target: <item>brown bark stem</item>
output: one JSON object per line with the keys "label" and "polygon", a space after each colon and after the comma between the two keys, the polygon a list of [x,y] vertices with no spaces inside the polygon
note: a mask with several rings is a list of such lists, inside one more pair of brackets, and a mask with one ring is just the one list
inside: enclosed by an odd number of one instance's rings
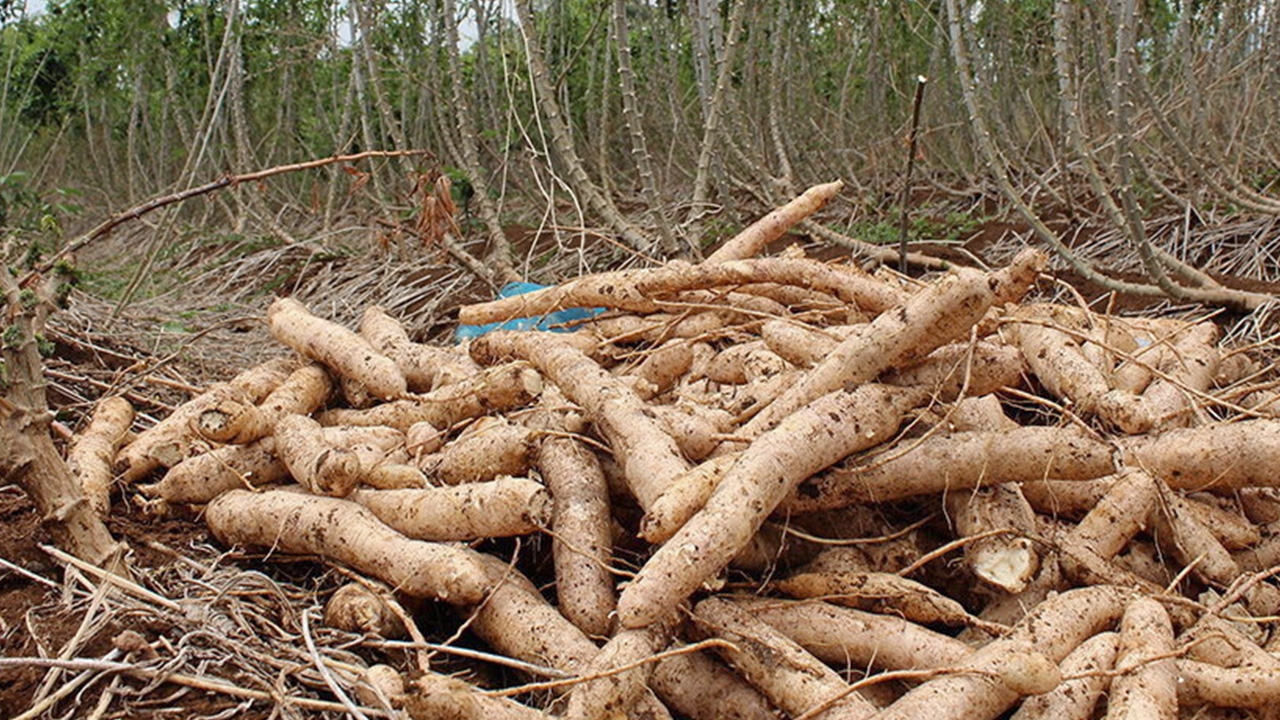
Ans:
{"label": "brown bark stem", "polygon": [[[5,268],[0,267],[0,289],[4,295],[5,338],[0,354],[5,372],[0,381],[4,394],[0,399],[0,476],[18,483],[31,498],[58,545],[77,557],[98,566],[107,567],[119,547],[85,497],[81,486],[54,446],[50,432],[52,417],[48,410],[42,362],[39,351],[39,334],[51,305],[33,289],[23,291]],[[124,572],[122,567],[112,571]]]}
{"label": "brown bark stem", "polygon": [[549,71],[536,40],[536,26],[529,0],[518,0],[515,4],[524,37],[524,42],[535,98],[550,129],[554,147],[569,174],[570,186],[585,198],[589,206],[618,233],[632,249],[643,252],[652,247],[653,242],[620,212],[613,203],[589,177],[573,143],[567,120],[557,102]]}

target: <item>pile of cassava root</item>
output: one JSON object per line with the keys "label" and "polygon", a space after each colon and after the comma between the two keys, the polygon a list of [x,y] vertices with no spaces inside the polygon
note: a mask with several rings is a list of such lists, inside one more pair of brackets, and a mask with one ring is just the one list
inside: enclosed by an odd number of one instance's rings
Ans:
{"label": "pile of cassava root", "polygon": [[[1206,711],[1243,717],[1280,701],[1280,592],[1269,571],[1280,564],[1280,426],[1263,364],[1220,346],[1213,323],[1100,315],[1084,307],[1021,301],[1044,271],[1045,256],[1029,249],[995,272],[959,268],[919,281],[806,258],[796,251],[758,259],[762,248],[840,188],[820,185],[749,228],[703,262],[585,276],[548,289],[460,308],[461,323],[479,325],[577,307],[607,310],[564,333],[495,331],[450,348],[418,344],[379,307],[367,310],[357,333],[318,317],[292,299],[277,299],[266,316],[273,336],[294,352],[217,385],[125,443],[131,412],[123,400],[104,401],[71,456],[91,499],[106,514],[114,474],[156,512],[196,510],[224,545],[321,557],[370,580],[334,594],[325,620],[353,632],[422,635],[394,598],[438,601],[532,684],[515,688],[483,687],[426,668],[370,668],[357,696],[366,707],[416,718],[998,718],[1172,718]],[[544,533],[549,562],[486,554],[512,544],[476,541]],[[555,577],[527,577],[520,568],[548,567]]]}

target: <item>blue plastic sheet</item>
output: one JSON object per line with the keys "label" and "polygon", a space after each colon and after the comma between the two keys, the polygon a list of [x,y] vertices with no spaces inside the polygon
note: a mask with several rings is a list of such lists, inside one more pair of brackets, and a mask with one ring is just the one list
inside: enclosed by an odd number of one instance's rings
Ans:
{"label": "blue plastic sheet", "polygon": [[[569,332],[576,330],[572,323],[583,321],[604,312],[605,308],[570,308],[543,315],[512,319],[504,322],[479,325],[461,325],[456,329],[455,338],[458,342],[475,338],[493,330],[503,330]],[[527,293],[547,287],[539,284],[524,282],[514,282],[506,285],[498,293],[498,298],[506,298]]]}

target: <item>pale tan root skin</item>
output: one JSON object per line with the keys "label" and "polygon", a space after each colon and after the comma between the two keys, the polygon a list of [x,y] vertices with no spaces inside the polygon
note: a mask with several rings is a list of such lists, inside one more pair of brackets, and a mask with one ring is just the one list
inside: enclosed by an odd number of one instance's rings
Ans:
{"label": "pale tan root skin", "polygon": [[[1123,465],[1143,468],[1175,489],[1228,491],[1249,487],[1280,487],[1280,476],[1275,469],[1280,466],[1280,420],[1246,420],[1237,423],[1205,425],[1193,428],[1169,430],[1158,435],[1135,437],[1121,444]],[[1240,452],[1247,447],[1250,452]]]}
{"label": "pale tan root skin", "polygon": [[205,520],[213,534],[224,544],[267,549],[290,554],[317,555],[328,561],[339,562],[378,579],[409,596],[441,600],[457,604],[479,603],[493,584],[483,568],[474,561],[471,552],[450,545],[411,540],[381,523],[369,510],[347,500],[308,495],[287,490],[270,490],[258,493],[234,489],[217,497],[206,507]]}
{"label": "pale tan root skin", "polygon": [[[481,367],[469,356],[469,341],[465,341],[449,349],[449,357],[437,367],[436,375],[431,390],[438,390],[445,386],[466,380],[481,371]],[[592,341],[590,333],[581,332],[583,343]]]}
{"label": "pale tan root skin", "polygon": [[840,391],[822,397],[789,417],[748,447],[723,478],[703,508],[645,563],[640,572],[619,598],[618,616],[624,627],[641,627],[665,614],[723,568],[739,552],[744,549],[779,502],[802,480],[853,452],[884,442],[896,432],[906,410],[922,400],[922,393],[876,385],[866,385],[848,393]]}
{"label": "pale tan root skin", "polygon": [[312,493],[336,497],[344,497],[350,494],[359,483],[365,469],[358,456],[353,450],[327,442],[320,424],[308,417],[297,415],[290,415],[280,420],[275,427],[276,450],[295,481]]}
{"label": "pale tan root skin", "polygon": [[1242,381],[1260,371],[1264,366],[1257,360],[1244,352],[1236,350],[1223,352],[1220,358],[1217,372],[1214,378],[1213,386],[1220,388],[1226,388]]}
{"label": "pale tan root skin", "polygon": [[1157,377],[1142,393],[1140,403],[1143,417],[1138,426],[1144,430],[1183,427],[1191,423],[1193,412],[1202,400],[1194,394],[1207,392],[1213,385],[1220,361],[1217,342],[1219,333],[1215,324],[1206,322],[1192,326],[1172,341],[1171,351],[1157,369],[1162,371],[1162,377]]}
{"label": "pale tan root skin", "polygon": [[[920,532],[912,531],[896,537],[883,538],[871,544],[827,546],[804,566],[796,571],[813,572],[840,571],[897,573],[911,564],[931,548]],[[795,519],[793,524],[817,536],[836,540],[858,538],[876,537],[883,533],[883,518],[879,516],[879,510],[865,506],[854,506]]]}
{"label": "pale tan root skin", "polygon": [[429,422],[415,422],[405,431],[405,441],[406,447],[411,457],[416,459],[438,451],[444,446],[444,434],[437,428]]}
{"label": "pale tan root skin", "polygon": [[696,405],[688,402],[680,402],[673,405],[655,405],[649,408],[676,442],[684,457],[692,462],[699,462],[707,458],[720,444],[719,436],[726,434],[732,429],[733,417],[725,411]]}
{"label": "pale tan root skin", "polygon": [[[484,603],[470,609],[473,631],[498,653],[562,671],[583,675],[599,653],[597,646],[541,595],[533,584],[519,572],[493,557],[467,550],[474,563],[483,569],[494,589]],[[650,694],[641,695],[639,706],[631,708],[634,713],[652,713],[655,718],[669,717],[667,711]]]}
{"label": "pale tan root skin", "polygon": [[1040,565],[1039,547],[1031,540],[1037,533],[1035,513],[1017,485],[1006,484],[947,494],[945,506],[959,537],[973,537],[996,531],[1007,531],[1011,534],[983,537],[967,544],[964,549],[965,563],[978,579],[1010,595],[1022,592],[1038,572]]}
{"label": "pale tan root skin", "polygon": [[1096,505],[1070,532],[1070,541],[1074,544],[1087,549],[1103,558],[1112,558],[1139,532],[1148,526],[1151,513],[1159,501],[1159,488],[1155,480],[1146,473],[1139,470],[1127,470],[1119,475]]}
{"label": "pale tan root skin", "polygon": [[1117,567],[1149,582],[1162,587],[1169,587],[1180,568],[1171,567],[1164,553],[1156,547],[1154,543],[1141,538],[1132,539],[1122,553],[1114,558],[1113,562]]}
{"label": "pale tan root skin", "polygon": [[967,397],[955,404],[953,409],[947,413],[946,419],[949,424],[946,429],[950,431],[1013,431],[1021,426],[1006,415],[997,396],[990,394]]}
{"label": "pale tan root skin", "polygon": [[[727,293],[724,289],[683,291],[659,301],[661,307],[678,312],[694,311],[715,307],[731,313],[739,325],[751,325],[759,322],[760,318],[785,316],[791,312],[786,305],[767,296],[740,292],[737,288],[744,287],[739,285]],[[766,275],[776,277],[779,281],[796,280],[785,275],[805,275],[800,265],[757,265],[764,260],[746,261],[745,268],[737,264],[718,267],[709,274],[716,276],[726,274],[736,276],[741,269],[753,274],[764,270]],[[819,269],[824,281],[830,281],[838,285],[846,284],[848,278]],[[857,295],[858,290],[841,288],[835,291],[853,297]],[[691,266],[701,269],[694,271],[695,276],[703,273],[702,266]],[[782,276],[775,276],[773,271],[782,271]]]}
{"label": "pale tan root skin", "polygon": [[[1137,345],[1134,338],[1146,334],[1142,329],[1129,327],[1138,321],[1121,322],[1107,319],[1107,327],[1088,327],[1093,320],[1062,306],[1036,305],[1023,307],[1014,314],[1015,322],[1005,326],[1005,333],[1020,346],[1033,373],[1052,394],[1070,404],[1077,413],[1098,416],[1125,433],[1135,434],[1187,424],[1198,401],[1196,395],[1211,388],[1219,363],[1215,326],[1209,323],[1195,325],[1171,323],[1172,330],[1160,329],[1167,336],[1158,344]],[[1113,351],[1129,358],[1113,370]],[[1091,334],[1105,336],[1094,344],[1083,339]]]}
{"label": "pale tan root skin", "polygon": [[1258,545],[1247,550],[1237,552],[1232,555],[1243,569],[1253,572],[1261,571],[1280,564],[1280,536],[1273,536],[1263,541]]}
{"label": "pale tan root skin", "polygon": [[192,422],[194,431],[207,440],[217,443],[228,443],[241,444],[260,438],[264,433],[264,425],[257,407],[243,391],[235,392],[228,392],[201,412]]}
{"label": "pale tan root skin", "polygon": [[1243,572],[1230,553],[1205,525],[1200,522],[1185,499],[1163,487],[1160,507],[1151,514],[1159,547],[1184,566],[1193,566],[1195,575],[1211,583],[1225,587],[1235,582]]}
{"label": "pale tan root skin", "polygon": [[364,469],[360,477],[360,482],[363,486],[377,490],[395,490],[425,488],[430,485],[427,476],[415,466],[407,464],[388,462],[370,467],[362,462]]}
{"label": "pale tan root skin", "polygon": [[767,523],[751,538],[751,541],[730,560],[729,567],[752,574],[765,573],[778,566],[793,567],[802,565],[815,557],[821,551],[821,546],[790,535],[779,524]]}
{"label": "pale tan root skin", "polygon": [[[1118,363],[1112,370],[1110,376],[1110,383],[1114,389],[1141,395],[1150,384],[1154,376],[1152,370],[1154,365],[1158,365],[1167,348],[1159,344],[1151,344],[1139,347],[1133,343],[1133,336],[1123,338],[1129,342],[1120,344],[1120,348],[1129,354],[1128,358]],[[1107,340],[1113,342],[1118,333],[1108,332]]]}
{"label": "pale tan root skin", "polygon": [[[689,315],[680,313],[657,313],[645,316],[631,315],[612,316],[606,315],[592,321],[585,326],[592,334],[616,343],[622,344],[642,341],[647,343],[662,342],[672,338],[681,339],[702,338],[740,320],[737,313],[726,310],[710,310]],[[583,332],[569,334],[575,336]]]}
{"label": "pale tan root skin", "polygon": [[532,533],[547,527],[551,519],[551,496],[541,484],[527,478],[503,477],[487,482],[447,487],[389,490],[357,489],[348,496],[353,501],[367,508],[383,522],[409,538],[434,541],[469,541],[486,538],[507,537]]}
{"label": "pale tan root skin", "polygon": [[729,384],[742,384],[761,376],[777,374],[791,368],[791,364],[768,348],[763,341],[752,341],[731,346],[720,352],[712,361],[705,370],[707,377],[715,382]]}
{"label": "pale tan root skin", "polygon": [[984,340],[971,345],[967,343],[952,343],[936,349],[916,365],[886,373],[882,382],[894,385],[926,387],[936,393],[943,402],[951,402],[963,396],[984,396],[1006,387],[1021,386],[1024,363],[1020,352],[1017,348]]}
{"label": "pale tan root skin", "polygon": [[540,711],[507,698],[489,696],[474,686],[459,679],[436,673],[428,673],[414,682],[409,692],[404,695],[402,701],[405,709],[413,720],[549,720],[550,716]]}
{"label": "pale tan root skin", "polygon": [[[1069,401],[1073,410],[1078,413],[1092,415],[1101,412],[1104,398],[1112,389],[1104,370],[1090,361],[1082,351],[1080,341],[1068,332],[1042,324],[1054,320],[1041,312],[1043,306],[1030,306],[1015,312],[1013,323],[1004,326],[1003,333],[1020,349],[1031,371],[1050,394],[1057,398]],[[1025,318],[1026,322],[1015,322]]]}
{"label": "pale tan root skin", "polygon": [[116,455],[116,466],[123,480],[130,482],[138,480],[160,467],[173,467],[197,452],[192,446],[196,436],[191,424],[204,409],[223,396],[228,386],[245,391],[254,402],[264,397],[284,380],[297,364],[293,358],[278,358],[261,364],[240,374],[225,384],[218,384],[175,409],[171,414],[151,428],[141,432]]}
{"label": "pale tan root skin", "polygon": [[145,495],[170,505],[181,503],[199,504],[209,502],[223,492],[249,486],[258,486],[278,481],[288,476],[287,467],[277,458],[274,438],[269,437],[246,445],[229,445],[188,459],[172,467],[159,482],[139,486],[139,491]]}
{"label": "pale tan root skin", "polygon": [[[655,664],[648,663],[622,672],[583,682],[570,690],[567,708],[563,717],[567,720],[591,720],[629,716],[639,697],[648,692],[647,685]],[[645,660],[664,649],[670,640],[671,628],[657,625],[646,628],[620,631],[605,644],[587,668],[587,675],[605,673]]]}
{"label": "pale tan root skin", "polygon": [[[144,462],[150,465],[135,463],[124,466],[119,465],[120,454],[117,455],[118,467],[122,467],[119,474],[122,479],[130,482],[129,478],[135,476],[134,469],[147,466],[147,471],[137,475],[136,479],[143,478],[153,470],[173,467],[192,457],[213,450],[213,444],[206,441],[194,432],[185,432],[159,442],[151,446],[148,452],[148,457]],[[128,449],[128,444],[121,451]]]}
{"label": "pale tan root skin", "polygon": [[[206,503],[222,492],[231,489],[258,486],[281,480],[288,476],[288,470],[277,454],[275,437],[267,437],[249,444],[225,446],[188,459],[176,465],[157,483],[139,486],[140,493],[168,504],[182,503],[199,504]],[[378,427],[323,428],[325,443],[352,449],[359,456],[364,466],[371,466],[384,461],[388,451],[402,441],[402,434],[390,428]]]}
{"label": "pale tan root skin", "polygon": [[730,453],[706,460],[686,473],[678,477],[652,505],[645,514],[640,527],[640,536],[652,543],[665,543],[695,514],[705,505],[724,476],[737,460],[741,453]]}
{"label": "pale tan root skin", "polygon": [[104,517],[110,512],[110,492],[114,476],[113,462],[118,450],[128,435],[134,416],[134,409],[128,401],[117,396],[104,399],[98,403],[85,430],[73,439],[67,455],[69,468],[79,481],[85,497],[98,515]]}
{"label": "pale tan root skin", "polygon": [[779,238],[790,228],[823,207],[844,188],[842,180],[812,186],[800,195],[784,205],[775,209],[749,226],[726,242],[703,262],[714,263],[751,258],[760,254],[769,243]]}
{"label": "pale tan root skin", "polygon": [[616,606],[616,590],[610,568],[612,560],[612,516],[607,482],[596,456],[579,441],[571,438],[550,436],[543,439],[536,453],[536,464],[553,498],[553,558],[560,608],[567,618],[588,635],[607,636],[613,626],[612,614]]}
{"label": "pale tan root skin", "polygon": [[781,304],[796,313],[812,313],[830,321],[865,322],[868,318],[859,308],[845,304],[829,293],[796,286],[773,283],[754,283],[735,287],[736,291],[744,294],[762,297]]}
{"label": "pale tan root skin", "polygon": [[269,329],[276,340],[305,356],[334,370],[337,375],[356,381],[373,395],[385,401],[404,396],[408,389],[404,375],[394,361],[374,349],[363,337],[337,324],[314,315],[301,303],[291,298],[278,298],[268,307],[267,316]]}
{"label": "pale tan root skin", "polygon": [[576,674],[582,674],[598,652],[597,646],[545,599],[524,575],[495,558],[472,551],[466,551],[480,564],[494,589],[485,602],[469,610],[473,631],[495,651],[506,656]]}
{"label": "pale tan root skin", "polygon": [[488,481],[503,475],[518,476],[528,472],[534,435],[530,429],[501,418],[481,418],[459,438],[447,444],[437,453],[421,457],[416,465],[435,482],[451,485]]}
{"label": "pale tan root skin", "polygon": [[1126,572],[1112,562],[1117,553],[1128,544],[1135,535],[1149,525],[1151,516],[1159,501],[1160,488],[1155,480],[1141,470],[1126,470],[1110,486],[1094,508],[1075,526],[1066,531],[1058,540],[1060,564],[1065,574],[1081,584],[1115,584],[1140,587],[1151,592],[1159,592],[1158,588]]}
{"label": "pale tan root skin", "polygon": [[261,401],[259,409],[268,432],[283,417],[291,414],[310,415],[323,406],[333,392],[333,382],[327,370],[323,366],[316,364],[308,364],[291,373],[283,382]]}
{"label": "pale tan root skin", "polygon": [[1174,637],[1171,621],[1163,606],[1154,599],[1145,597],[1132,600],[1126,608],[1121,622],[1119,646],[1115,667],[1120,674],[1112,681],[1107,716],[1111,720],[1175,720],[1178,716],[1178,687],[1177,669],[1171,654],[1174,649]]}
{"label": "pale tan root skin", "polygon": [[348,376],[341,375],[336,379],[339,390],[339,396],[346,407],[352,409],[367,409],[373,407],[379,403],[379,399],[358,381]]}
{"label": "pale tan root skin", "polygon": [[816,717],[823,718],[865,718],[875,714],[875,707],[858,693],[849,691],[848,684],[835,672],[794,642],[750,613],[723,599],[713,597],[699,603],[694,609],[693,620],[698,631],[702,636],[722,638],[733,644],[735,649],[723,647],[716,650],[780,709],[792,716],[812,710],[825,703],[832,702],[832,707]]}
{"label": "pale tan root skin", "polygon": [[[1229,550],[1235,551],[1254,547],[1263,540],[1263,532],[1248,516],[1247,510],[1244,514],[1234,507],[1226,508],[1210,502],[1207,496],[1183,496],[1182,500],[1187,512],[1206,528]],[[1246,502],[1242,496],[1240,501],[1243,505]]]}
{"label": "pale tan root skin", "polygon": [[1026,640],[1016,639],[1001,639],[988,643],[959,665],[959,672],[945,674],[919,685],[875,716],[877,720],[916,720],[929,717],[963,718],[967,720],[994,720],[1015,704],[1021,697],[1043,693],[1056,688],[1062,677],[1054,659],[1047,656]]}
{"label": "pale tan root skin", "polygon": [[1021,300],[1048,266],[1049,256],[1043,251],[1033,248],[1024,248],[1012,259],[1008,265],[995,271],[993,277],[996,283],[993,306],[999,307],[1009,303],[1015,303]]}
{"label": "pale tan root skin", "polygon": [[844,327],[818,329],[793,320],[776,319],[765,322],[761,327],[760,334],[769,349],[791,363],[800,367],[811,367],[822,361],[839,343],[852,328]]}
{"label": "pale tan root skin", "polygon": [[[1186,649],[1176,660],[1179,672],[1179,694],[1191,705],[1207,702],[1228,707],[1263,707],[1262,703],[1275,703],[1280,682],[1280,660],[1257,644],[1262,639],[1253,626],[1237,624],[1214,615],[1204,615],[1176,639],[1176,647]],[[1202,697],[1201,690],[1207,688],[1212,697]],[[1237,700],[1227,700],[1234,693]]]}
{"label": "pale tan root skin", "polygon": [[[579,674],[594,659],[598,649],[585,635],[544,599],[524,576],[493,558],[471,553],[484,566],[495,586],[492,596],[482,605],[474,609],[473,630],[498,652],[527,661]],[[691,654],[661,661],[655,668],[653,686],[674,710],[695,720],[716,720],[732,710],[737,717],[762,719],[773,717],[762,697],[734,675],[717,667],[709,660]],[[654,710],[652,701],[642,695],[639,711]],[[720,700],[714,704],[707,702],[713,698]]]}
{"label": "pale tan root skin", "polygon": [[919,624],[891,614],[876,614],[820,601],[804,601],[756,598],[734,598],[734,602],[754,617],[767,623],[821,660],[831,665],[886,670],[911,670],[957,666],[973,653],[972,648],[951,636],[930,630]]}
{"label": "pale tan root skin", "polygon": [[960,603],[923,584],[890,573],[835,571],[801,572],[775,584],[778,589],[794,598],[823,600],[859,609],[894,614],[922,624],[939,624],[962,627],[970,623],[972,618]]}
{"label": "pale tan root skin", "polygon": [[[923,552],[927,552],[928,543],[915,531],[902,536],[869,544],[827,546],[805,565],[796,569],[793,574],[808,573],[883,573],[896,574],[913,563]],[[866,521],[857,517],[856,511],[862,508],[846,508],[826,515],[823,519],[811,523],[817,516],[809,516],[796,519],[804,522],[804,528],[817,527],[820,534],[839,540],[848,537],[858,537],[875,536],[876,531],[859,533],[856,528]],[[852,523],[854,527],[845,532],[844,522]]]}
{"label": "pale tan root skin", "polygon": [[1049,597],[1058,593],[1066,586],[1059,564],[1051,560],[1042,563],[1039,572],[1021,592],[1016,594],[995,593],[977,615],[984,625],[971,627],[961,632],[957,637],[969,643],[982,642],[999,637],[1000,633],[991,631],[1000,626],[1012,626],[1022,621],[1029,610],[1037,606]]}
{"label": "pale tan root skin", "polygon": [[[1116,358],[1111,347],[1106,344],[1106,328],[1093,326],[1084,331],[1080,347],[1082,353],[1087,360],[1102,370],[1104,376],[1108,376],[1108,370],[1114,368],[1116,362]],[[1113,388],[1118,389],[1115,385],[1115,374],[1113,370],[1109,375],[1110,384]]]}
{"label": "pale tan root skin", "polygon": [[600,307],[646,314],[672,310],[689,301],[702,306],[716,299],[719,305],[778,315],[783,306],[764,297],[743,295],[737,298],[695,294],[712,288],[758,283],[793,285],[823,292],[864,309],[878,312],[894,306],[901,300],[901,292],[873,278],[801,259],[765,258],[727,261],[722,263],[693,265],[676,260],[658,268],[615,271],[583,276],[557,286],[459,308],[459,323],[480,324],[505,321],[514,318],[540,316],[559,309],[575,307]]}
{"label": "pale tan root skin", "polygon": [[1056,686],[1061,677],[1056,664],[1087,639],[1110,627],[1120,617],[1129,598],[1129,592],[1116,587],[1100,586],[1070,590],[1053,596],[1041,603],[1016,625],[1007,639],[994,641],[976,653],[960,667],[984,671],[979,675],[947,675],[920,685],[877,716],[877,720],[905,720],[933,716],[939,708],[946,708],[947,716],[978,720],[993,720],[1014,704],[1020,696],[1044,693]]}
{"label": "pale tan root skin", "polygon": [[1072,589],[1053,595],[1034,608],[1015,627],[1009,637],[1027,642],[1054,662],[1060,662],[1073,650],[1089,638],[1111,627],[1119,620],[1132,593],[1126,589],[1110,586],[1098,586]]}
{"label": "pale tan root skin", "polygon": [[356,699],[366,706],[373,707],[382,707],[385,702],[395,708],[402,707],[406,688],[405,680],[395,668],[384,664],[376,664],[368,667],[360,677],[360,682],[355,688]]}
{"label": "pale tan root skin", "polygon": [[404,431],[416,423],[427,422],[439,429],[449,428],[460,422],[492,412],[498,412],[522,406],[533,400],[542,391],[543,383],[537,372],[524,363],[513,363],[488,369],[471,378],[442,387],[427,394],[393,401],[363,410],[339,409],[323,411],[316,416],[321,425],[385,426]]}
{"label": "pale tan root skin", "polygon": [[980,486],[1052,478],[1084,480],[1102,477],[1114,472],[1113,450],[1110,445],[1073,428],[1024,427],[1017,430],[993,432],[964,432],[918,440],[906,440],[888,451],[889,458],[864,469],[853,457],[846,464],[806,480],[781,506],[782,511],[798,514],[862,503],[888,501],[919,495],[960,491]]}
{"label": "pale tan root skin", "polygon": [[659,662],[650,680],[650,685],[666,704],[681,714],[700,720],[717,720],[721,718],[733,718],[743,720],[776,720],[777,715],[771,703],[749,685],[737,674],[704,652],[686,652]]}
{"label": "pale tan root skin", "polygon": [[1244,488],[1234,494],[1247,520],[1258,525],[1263,525],[1280,521],[1280,489],[1262,487],[1264,488]]}
{"label": "pale tan root skin", "polygon": [[304,366],[291,373],[256,406],[246,404],[247,400],[224,401],[201,412],[195,421],[198,431],[212,441],[242,444],[254,441],[272,433],[275,425],[280,419],[290,414],[309,415],[324,405],[333,391],[333,384],[328,373],[322,366],[313,363]]}
{"label": "pale tan root skin", "polygon": [[480,369],[464,354],[456,353],[449,349],[415,343],[410,338],[404,327],[381,307],[373,306],[366,309],[359,326],[360,335],[366,339],[374,349],[390,358],[404,375],[409,390],[413,392],[426,392],[476,372]]}
{"label": "pale tan root skin", "polygon": [[692,357],[690,368],[675,389],[678,397],[683,396],[693,385],[709,387],[711,383],[705,379],[706,369],[717,353],[716,348],[706,341],[694,343],[691,348]]}
{"label": "pale tan root skin", "polygon": [[724,386],[711,383],[711,387],[720,389],[713,402],[732,415],[739,425],[731,437],[725,439],[713,454],[719,454],[741,449],[758,435],[748,435],[743,428],[743,424],[769,406],[774,400],[800,381],[805,375],[799,370],[758,377],[745,384],[737,386]]}
{"label": "pale tan root skin", "polygon": [[654,395],[660,395],[671,389],[690,368],[693,362],[693,344],[685,340],[673,339],[647,353],[645,357],[637,366],[630,370],[630,374],[640,377],[650,383],[654,390]]}
{"label": "pale tan root skin", "polygon": [[1010,720],[1088,720],[1093,717],[1096,704],[1110,685],[1110,678],[1104,674],[1113,669],[1119,642],[1119,634],[1112,632],[1103,632],[1087,640],[1061,662],[1060,667],[1064,680],[1060,685],[1047,693],[1026,699]]}
{"label": "pale tan root skin", "polygon": [[1036,511],[1050,517],[1078,520],[1084,517],[1099,501],[1114,482],[1116,477],[1108,475],[1094,480],[1029,480],[1019,483],[1024,496]]}
{"label": "pale tan root skin", "polygon": [[539,370],[572,401],[582,407],[606,440],[622,468],[629,486],[642,507],[648,508],[673,480],[688,469],[675,441],[649,413],[646,405],[624,381],[611,375],[588,357],[552,333],[494,331],[474,340],[471,346],[472,356],[485,365],[504,358],[519,357],[535,363]]}
{"label": "pale tan root skin", "polygon": [[399,618],[376,592],[359,583],[350,583],[340,587],[326,602],[324,612],[324,624],[330,627],[358,634],[368,633],[388,638],[397,638],[405,636],[405,628]]}
{"label": "pale tan root skin", "polygon": [[1176,659],[1176,667],[1180,693],[1192,703],[1206,703],[1222,707],[1263,709],[1274,707],[1280,695],[1280,668],[1269,666],[1245,665],[1229,668],[1217,664],[1187,659]]}
{"label": "pale tan root skin", "polygon": [[973,270],[961,269],[948,274],[915,294],[899,307],[884,312],[864,328],[836,346],[828,357],[807,373],[743,427],[738,434],[750,438],[755,437],[816,398],[839,388],[871,381],[887,369],[903,366],[923,358],[938,347],[964,337],[990,306],[992,299],[991,281],[987,274]]}
{"label": "pale tan root skin", "polygon": [[1085,547],[1071,542],[1070,533],[1058,538],[1059,562],[1063,575],[1078,586],[1113,586],[1134,588],[1150,594],[1160,594],[1162,585],[1140,576],[1126,568],[1117,559],[1103,558]]}
{"label": "pale tan root skin", "polygon": [[322,432],[327,442],[334,445],[351,449],[359,455],[363,464],[372,465],[383,462],[404,462],[407,458],[407,453],[404,449],[405,435],[397,429],[383,426],[337,426],[323,428]]}

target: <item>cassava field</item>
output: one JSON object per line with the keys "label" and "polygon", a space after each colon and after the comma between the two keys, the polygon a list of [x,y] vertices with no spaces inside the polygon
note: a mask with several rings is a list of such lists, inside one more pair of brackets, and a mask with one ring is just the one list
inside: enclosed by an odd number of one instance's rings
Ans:
{"label": "cassava field", "polygon": [[199,2],[72,0],[33,7],[0,2],[0,718],[179,718],[1236,718],[1271,717],[1280,695],[1280,208],[1277,115],[1280,7],[1276,2],[1154,3],[634,2]]}

